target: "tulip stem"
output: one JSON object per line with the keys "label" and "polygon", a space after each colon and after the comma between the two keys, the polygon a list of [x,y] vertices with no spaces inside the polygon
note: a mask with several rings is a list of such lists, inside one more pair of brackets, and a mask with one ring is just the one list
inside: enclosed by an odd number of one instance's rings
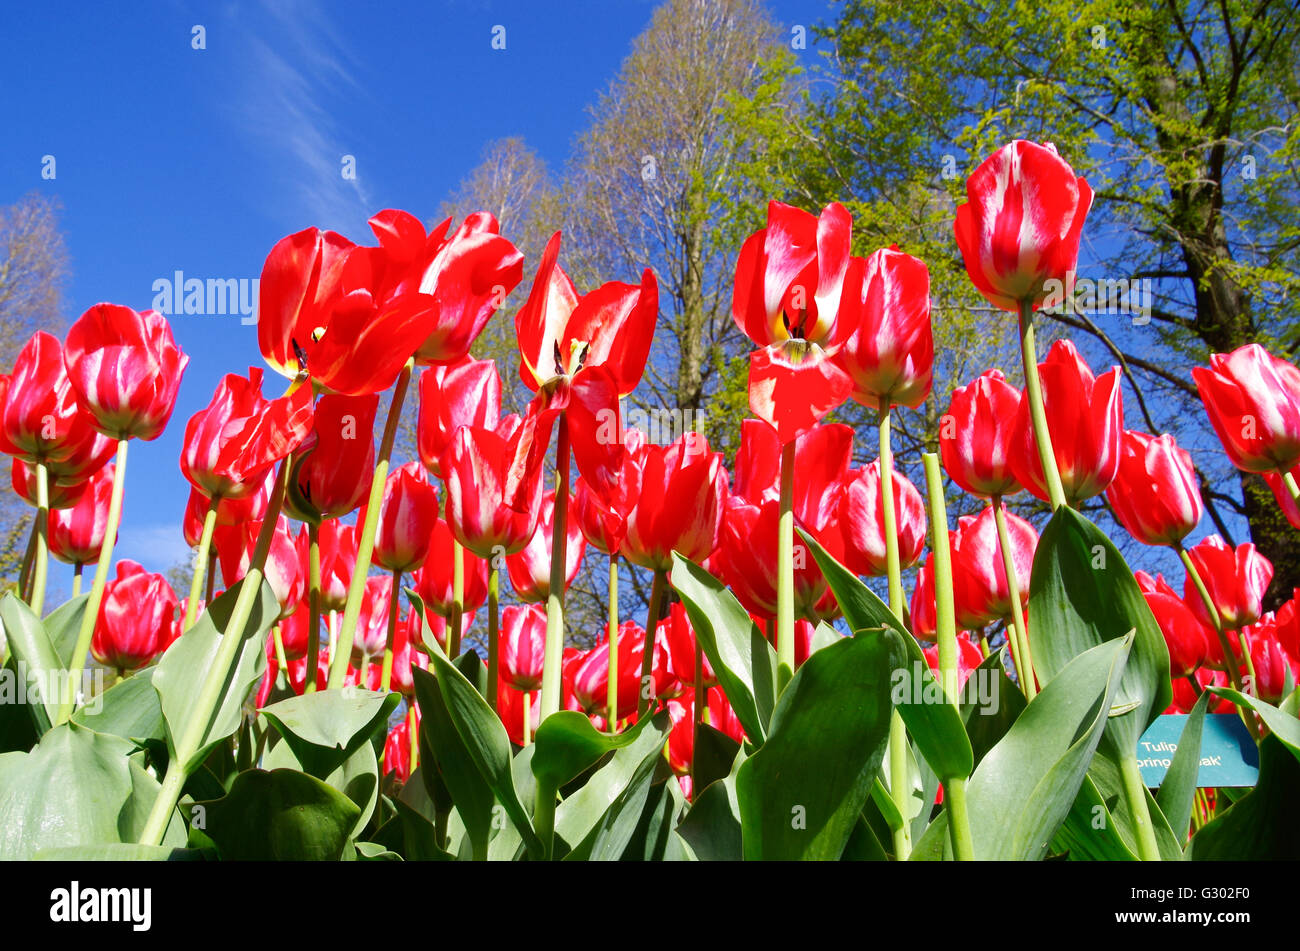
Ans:
{"label": "tulip stem", "polygon": [[525,690],[522,693],[522,704],[523,714],[522,735],[523,745],[526,746],[531,742],[531,697],[529,691]]}
{"label": "tulip stem", "polygon": [[778,695],[793,676],[795,665],[794,567],[793,544],[794,534],[793,497],[796,441],[792,440],[783,447],[780,466],[780,486],[777,576],[777,643],[778,665]]}
{"label": "tulip stem", "polygon": [[960,692],[958,672],[958,647],[957,643],[950,542],[943,483],[939,460],[936,454],[927,452],[922,455],[926,475],[929,512],[933,532],[934,584],[936,600],[936,634],[941,682],[948,700],[956,706],[960,706]]}
{"label": "tulip stem", "polygon": [[[556,457],[559,481],[554,501],[551,563],[547,601],[547,621],[540,717],[542,721],[560,710],[564,632],[564,603],[567,560],[567,507],[569,492],[570,438],[566,416],[561,416],[557,441]],[[553,815],[555,805],[552,801],[551,810]]]}
{"label": "tulip stem", "polygon": [[413,774],[419,763],[418,730],[418,724],[416,716],[416,708],[414,703],[409,703],[408,707],[407,718],[409,749],[409,768],[408,777]]}
{"label": "tulip stem", "polygon": [[1035,350],[1032,300],[1020,301],[1019,323],[1023,366],[1035,442],[1053,510],[1067,504],[1053,449],[1045,411]]}
{"label": "tulip stem", "polygon": [[1300,486],[1292,473],[1286,470],[1279,470],[1282,480],[1296,505],[1300,507]]}
{"label": "tulip stem", "polygon": [[79,561],[74,564],[74,569],[72,589],[72,597],[75,598],[79,596],[81,592],[82,575],[84,566],[82,562]]}
{"label": "tulip stem", "polygon": [[618,688],[618,626],[619,622],[618,593],[618,555],[614,553],[609,556],[607,641],[608,653],[607,707],[607,732],[612,733],[617,732]]}
{"label": "tulip stem", "polygon": [[31,594],[32,571],[36,545],[36,526],[34,521],[31,531],[28,535],[28,541],[25,551],[19,575],[19,595],[22,600],[29,601]]}
{"label": "tulip stem", "polygon": [[706,694],[703,671],[704,667],[702,644],[697,635],[695,639],[694,656],[694,699],[692,721],[692,753],[690,765],[691,793],[692,801],[698,796],[699,788],[696,782],[696,752],[698,748],[702,720],[706,705]]}
{"label": "tulip stem", "polygon": [[291,680],[288,668],[288,661],[283,642],[281,626],[278,622],[272,629],[276,658],[280,668],[284,675],[287,684],[291,684]]}
{"label": "tulip stem", "polygon": [[[191,708],[192,714],[174,745],[175,754],[169,761],[167,770],[139,841],[145,845],[159,845],[180,795],[188,773],[187,762],[194,756],[208,730],[233,665],[243,646],[245,628],[260,597],[264,568],[280,514],[292,459],[287,457],[282,463],[261,526],[249,568],[240,585],[238,595],[201,689]],[[111,504],[105,551],[114,536],[115,523]],[[119,453],[117,473],[124,472],[124,454]]]}
{"label": "tulip stem", "polygon": [[499,630],[499,570],[497,557],[494,553],[489,560],[488,587],[488,693],[487,700],[492,711],[496,713],[498,709],[500,635]]}
{"label": "tulip stem", "polygon": [[306,675],[304,693],[316,693],[319,666],[321,610],[321,591],[322,583],[318,524],[308,522],[309,548],[309,619]]}
{"label": "tulip stem", "polygon": [[667,571],[660,569],[655,569],[648,608],[646,629],[637,707],[638,721],[650,707],[655,694],[653,686],[653,661],[657,627],[661,616],[661,604],[665,591],[667,579]]}
{"label": "tulip stem", "polygon": [[[892,484],[891,407],[888,397],[880,400],[879,438],[883,532],[885,541],[889,605],[892,613],[901,621],[904,615],[904,604]],[[911,851],[911,832],[908,820],[908,802],[911,790],[907,732],[900,715],[896,709],[891,711],[889,740],[890,774],[890,796],[903,819],[899,828],[893,831],[896,861],[907,860]],[[904,630],[900,630],[902,636],[911,636]]]}
{"label": "tulip stem", "polygon": [[464,571],[464,549],[460,542],[453,539],[452,561],[453,571],[453,598],[451,607],[448,637],[448,655],[451,660],[459,655],[461,647],[464,601],[465,578]]}
{"label": "tulip stem", "polygon": [[86,604],[73,654],[70,660],[67,680],[68,688],[62,698],[55,725],[68,721],[76,700],[70,686],[79,681],[91,643],[111,565],[114,546],[120,521],[126,472],[128,439],[123,438],[118,441],[115,464],[114,478],[104,536],[89,598]]}
{"label": "tulip stem", "polygon": [[1121,758],[1120,765],[1125,797],[1136,828],[1139,858],[1144,861],[1157,861],[1161,858],[1146,798],[1146,792],[1137,762],[1135,754],[1131,753]]}
{"label": "tulip stem", "polygon": [[975,857],[966,796],[967,777],[953,776],[944,780],[945,795],[948,803],[949,821],[949,829],[954,858],[958,861],[973,861]]}
{"label": "tulip stem", "polygon": [[401,410],[414,366],[413,358],[407,361],[397,379],[388,412],[368,498],[364,524],[358,543],[357,560],[349,587],[337,652],[333,657],[327,687],[331,689],[342,688],[355,639],[355,635],[374,549],[374,544],[391,455],[401,414]]}
{"label": "tulip stem", "polygon": [[220,500],[218,496],[214,496],[210,501],[204,520],[198,546],[193,561],[193,573],[182,632],[189,630],[197,620],[199,595],[203,588],[209,553],[215,527],[218,507]]}
{"label": "tulip stem", "polygon": [[208,559],[207,569],[206,573],[207,579],[205,597],[205,601],[210,604],[214,596],[217,565],[217,556],[215,552],[211,552]]}
{"label": "tulip stem", "polygon": [[[1234,689],[1240,692],[1245,692],[1239,671],[1223,628],[1223,622],[1216,605],[1188,552],[1180,543],[1173,546],[1177,552],[1189,577],[1196,588],[1212,624],[1213,629],[1221,647],[1225,668]],[[1259,742],[1259,732],[1252,716],[1245,710],[1238,706],[1238,712],[1245,723],[1253,739]]]}
{"label": "tulip stem", "polygon": [[37,495],[37,510],[34,528],[36,541],[32,594],[29,603],[33,613],[38,619],[42,617],[47,583],[49,555],[48,540],[49,516],[49,477],[48,470],[44,463],[37,463],[35,467]]}
{"label": "tulip stem", "polygon": [[1008,638],[1021,687],[1027,699],[1032,700],[1038,693],[1024,617],[1018,581],[1001,496],[995,495],[991,500],[1010,602],[1012,627]]}
{"label": "tulip stem", "polygon": [[[400,612],[401,570],[394,569],[392,573],[392,581],[387,626],[386,640],[381,669],[380,692],[387,693],[390,687],[394,656],[395,641],[398,616]],[[360,685],[365,689],[365,683]]]}

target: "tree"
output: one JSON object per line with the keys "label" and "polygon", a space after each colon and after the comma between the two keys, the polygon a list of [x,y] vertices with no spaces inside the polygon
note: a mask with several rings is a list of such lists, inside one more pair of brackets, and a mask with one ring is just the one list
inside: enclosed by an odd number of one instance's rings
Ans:
{"label": "tree", "polygon": [[[58,201],[33,192],[12,205],[0,207],[0,367],[6,371],[12,367],[19,351],[36,330],[46,330],[59,333],[66,323],[63,312],[63,287],[68,271],[68,256],[58,221],[60,207]],[[16,582],[27,544],[33,512],[10,490],[6,473],[4,489],[0,491],[0,589]]]}
{"label": "tree", "polygon": [[[964,177],[987,155],[1012,137],[1054,142],[1095,191],[1080,276],[1150,282],[1149,310],[1128,325],[1110,325],[1075,307],[1064,307],[1051,314],[1063,330],[1092,339],[1092,355],[1119,363],[1125,371],[1131,424],[1136,410],[1150,431],[1173,430],[1196,456],[1211,517],[1224,536],[1243,518],[1252,538],[1277,569],[1268,604],[1280,604],[1300,581],[1300,536],[1286,524],[1261,479],[1230,469],[1205,421],[1188,369],[1254,340],[1292,356],[1300,349],[1297,201],[1300,197],[1300,66],[1292,50],[1300,36],[1295,0],[1172,0],[1151,6],[1118,0],[1027,5],[944,1],[928,5],[861,0],[847,4],[832,28],[822,30],[834,92],[819,102],[808,132],[818,158],[808,178],[810,189],[836,187],[855,196],[867,227],[880,223],[911,239],[937,247],[931,269],[958,279],[937,293],[944,316],[979,299],[970,286],[960,287],[961,266],[951,234],[952,205],[963,198]],[[964,379],[948,376],[941,394]]]}

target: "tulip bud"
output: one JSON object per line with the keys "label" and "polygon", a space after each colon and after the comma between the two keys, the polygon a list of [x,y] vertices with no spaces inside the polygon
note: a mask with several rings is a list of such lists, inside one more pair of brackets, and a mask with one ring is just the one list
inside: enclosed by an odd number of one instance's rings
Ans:
{"label": "tulip bud", "polygon": [[1195,367],[1192,374],[1212,425],[1232,463],[1241,470],[1252,472],[1286,471],[1300,463],[1300,370],[1290,363],[1274,357],[1258,344],[1249,344],[1229,354],[1212,354],[1209,368]]}
{"label": "tulip bud", "polygon": [[1170,434],[1155,437],[1128,430],[1122,438],[1120,463],[1116,478],[1106,490],[1106,496],[1120,523],[1140,542],[1150,545],[1177,545],[1198,525],[1203,509],[1198,485],[1190,454],[1178,447]]}
{"label": "tulip bud", "polygon": [[398,468],[387,480],[382,501],[374,548],[374,563],[393,571],[409,571],[421,566],[428,557],[434,525],[438,520],[439,503],[435,487],[430,484],[420,463],[413,461]]}
{"label": "tulip bud", "polygon": [[118,670],[132,670],[145,666],[180,636],[179,600],[163,575],[150,573],[133,561],[123,560],[118,563],[116,578],[107,585],[92,639],[91,652],[99,663]]}
{"label": "tulip bud", "polygon": [[[1257,621],[1263,614],[1262,598],[1274,574],[1273,564],[1250,543],[1243,543],[1232,550],[1217,534],[1206,538],[1187,552],[1210,595],[1225,630],[1234,630]],[[1203,624],[1214,626],[1189,574],[1185,584],[1184,600]]]}
{"label": "tulip bud", "polygon": [[[884,510],[879,459],[853,473],[845,485],[838,509],[838,522],[844,538],[845,566],[858,575],[881,576],[887,574],[886,543],[884,535]],[[897,470],[891,474],[900,568],[907,568],[918,561],[924,549],[926,538],[926,521],[925,504],[918,489]]]}
{"label": "tulip bud", "polygon": [[51,554],[67,563],[84,564],[96,561],[100,554],[107,529],[107,521],[115,471],[115,467],[110,464],[89,480],[87,489],[71,508],[50,510],[48,538]]}
{"label": "tulip bud", "polygon": [[987,498],[1014,494],[1022,488],[1011,469],[1015,421],[1021,404],[1021,392],[1006,381],[1000,370],[993,369],[986,372],[970,384],[954,390],[948,412],[939,422],[939,447],[944,470],[964,491]]}

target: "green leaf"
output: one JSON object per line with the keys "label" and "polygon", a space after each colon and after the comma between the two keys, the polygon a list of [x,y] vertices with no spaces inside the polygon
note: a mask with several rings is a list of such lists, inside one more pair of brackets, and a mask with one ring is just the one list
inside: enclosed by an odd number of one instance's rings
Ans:
{"label": "green leaf", "polygon": [[379,791],[379,777],[378,762],[373,746],[367,742],[359,743],[346,760],[336,765],[330,772],[320,775],[312,770],[304,769],[295,749],[287,742],[281,741],[269,750],[262,759],[261,768],[265,770],[286,769],[306,772],[322,780],[354,802],[361,812],[350,835],[356,836],[362,833],[378,805]]}
{"label": "green leaf", "polygon": [[357,841],[355,845],[358,861],[402,861],[402,857],[397,853],[378,843]]}
{"label": "green leaf", "polygon": [[698,795],[677,831],[701,861],[740,861],[743,857],[743,848],[739,808],[734,774],[708,786]]}
{"label": "green leaf", "polygon": [[72,715],[72,721],[101,733],[116,735],[143,744],[148,741],[163,741],[166,733],[159,696],[152,683],[157,667],[147,667],[120,681],[103,693],[92,698]]}
{"label": "green leaf", "polygon": [[[15,670],[21,670],[25,678],[26,706],[39,736],[49,730],[57,716],[60,705],[59,691],[69,686],[62,661],[49,641],[42,623],[25,603],[10,592],[0,598],[0,621],[3,625],[9,651],[16,665]],[[5,703],[15,703],[16,699],[7,699]]]}
{"label": "green leaf", "polygon": [[1277,707],[1257,698],[1245,695],[1229,688],[1209,687],[1210,691],[1231,701],[1237,705],[1254,711],[1259,714],[1264,723],[1280,742],[1296,756],[1300,758],[1300,720],[1293,714],[1289,715]]}
{"label": "green leaf", "polygon": [[1184,840],[1189,827],[1197,783],[1204,720],[1209,698],[1207,692],[1202,692],[1191,710],[1182,732],[1169,768],[1159,790],[1157,802],[1170,827],[1180,842]]}
{"label": "green leaf", "polygon": [[475,687],[439,650],[431,654],[430,667],[434,670],[440,694],[450,720],[463,745],[465,752],[517,828],[530,854],[540,859],[545,851],[532,826],[530,817],[518,799],[511,771],[511,745],[504,727]]}
{"label": "green leaf", "polygon": [[1028,614],[1034,619],[1032,651],[1039,678],[1045,685],[1059,675],[1074,658],[1097,645],[1122,638],[1134,630],[1135,636],[1099,747],[1103,754],[1115,760],[1136,755],[1137,744],[1144,730],[1170,705],[1171,692],[1168,648],[1143,594],[1121,554],[1104,534],[1085,517],[1067,507],[1058,508],[1043,532],[1034,559]]}
{"label": "green leaf", "polygon": [[750,742],[756,745],[763,744],[776,702],[776,653],[729,589],[698,565],[674,552],[671,582],[682,599],[701,646]]}
{"label": "green leaf", "polygon": [[643,717],[637,724],[620,734],[605,734],[595,729],[589,718],[577,711],[559,711],[546,718],[538,727],[534,740],[534,750],[531,762],[531,770],[543,790],[556,791],[594,764],[607,753],[634,744],[650,718]]}
{"label": "green leaf", "polygon": [[[620,858],[637,831],[654,779],[657,766],[662,754],[657,750],[654,754],[647,756],[638,764],[626,786],[621,789],[613,801],[582,840],[565,856],[564,861],[612,861]],[[655,718],[667,718],[663,713]]]}
{"label": "green leaf", "polygon": [[841,857],[841,861],[887,861],[888,857],[866,820],[860,816],[844,852]]}
{"label": "green leaf", "polygon": [[181,847],[155,846],[124,842],[93,845],[64,847],[41,850],[31,857],[35,860],[69,862],[102,861],[116,862],[131,861],[204,861],[201,851]]}
{"label": "green leaf", "polygon": [[1119,833],[1116,822],[1091,776],[1086,774],[1070,811],[1053,840],[1052,849],[1058,852],[1068,852],[1070,860],[1117,861],[1137,861],[1137,856]]}
{"label": "green leaf", "polygon": [[85,610],[89,597],[88,593],[75,597],[61,605],[43,619],[43,624],[46,635],[65,669],[70,668]]}
{"label": "green leaf", "polygon": [[843,852],[870,791],[885,750],[891,710],[889,687],[891,671],[902,664],[902,649],[897,640],[868,631],[816,652],[799,668],[781,696],[771,722],[771,732],[763,746],[738,769],[737,787],[746,859],[838,859]]}
{"label": "green leaf", "polygon": [[203,831],[217,846],[223,859],[235,861],[331,861],[340,859],[361,812],[350,799],[319,779],[293,770],[277,769],[272,771],[252,770],[240,774],[224,798],[197,804],[205,810]]}
{"label": "green leaf", "polygon": [[[1000,741],[1026,707],[1027,701],[1020,689],[1006,674],[1005,666],[1006,646],[986,658],[968,680],[963,692],[962,713],[976,764]],[[989,682],[988,678],[993,678],[997,709],[990,709],[977,694],[980,685]]]}
{"label": "green leaf", "polygon": [[1261,739],[1259,780],[1255,788],[1193,835],[1187,850],[1188,857],[1196,861],[1294,860],[1300,853],[1300,816],[1295,807],[1296,790],[1300,788],[1300,761],[1276,734],[1271,734]]}
{"label": "green leaf", "polygon": [[120,828],[124,811],[130,811],[130,798],[134,787],[128,756],[133,747],[129,742],[67,723],[48,731],[31,753],[7,753],[0,756],[0,860],[24,860],[43,850],[117,843],[121,841]]}
{"label": "green leaf", "polygon": [[[185,733],[191,717],[196,716],[193,704],[200,693],[220,646],[222,637],[244,582],[241,581],[210,604],[194,626],[171,645],[160,660],[153,677],[153,684],[159,695],[167,732],[169,754],[176,756],[175,741]],[[275,594],[269,583],[263,579],[246,627],[239,635],[243,642],[236,660],[228,673],[215,712],[203,732],[199,745],[182,765],[187,774],[199,765],[215,745],[238,730],[242,715],[242,705],[251,687],[260,678],[265,662],[265,637],[278,618],[280,610]]]}
{"label": "green leaf", "polygon": [[400,694],[373,692],[352,687],[330,690],[292,697],[263,708],[261,713],[275,725],[304,771],[323,779],[340,767],[359,748],[385,727],[390,714],[400,701]]}
{"label": "green leaf", "polygon": [[693,748],[693,780],[702,790],[714,782],[727,776],[731,771],[741,744],[730,736],[705,723],[701,722],[697,725]]}
{"label": "green leaf", "polygon": [[1126,637],[1090,648],[1074,660],[1035,697],[997,745],[981,761],[968,785],[968,807],[975,858],[994,860],[1041,860],[1057,829],[1069,814],[1103,731],[1133,638]]}

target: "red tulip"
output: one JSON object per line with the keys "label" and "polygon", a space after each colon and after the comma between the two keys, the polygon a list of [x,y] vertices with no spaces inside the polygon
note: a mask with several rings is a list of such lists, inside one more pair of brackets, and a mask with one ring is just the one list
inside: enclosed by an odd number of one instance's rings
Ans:
{"label": "red tulip", "polygon": [[[1052,446],[1066,497],[1073,504],[1104,492],[1118,473],[1123,425],[1122,401],[1118,366],[1096,379],[1071,341],[1060,340],[1053,344],[1045,361],[1038,366]],[[1021,401],[1016,419],[1010,466],[1020,483],[1041,500],[1049,500],[1049,495],[1030,420],[1029,400]]]}
{"label": "red tulip", "polygon": [[292,614],[280,622],[280,640],[287,660],[295,660],[306,655],[309,646],[310,622],[309,606],[306,599],[302,599]]}
{"label": "red tulip", "polygon": [[[839,504],[838,521],[844,540],[845,566],[858,575],[882,576],[887,573],[883,499],[879,460],[874,460],[865,467],[850,472]],[[899,567],[907,568],[919,561],[926,542],[926,523],[925,503],[916,487],[897,470],[892,475],[892,490],[898,537]]]}
{"label": "red tulip", "polygon": [[[542,498],[538,523],[532,538],[523,549],[506,557],[506,565],[511,584],[520,600],[530,603],[546,601],[549,596],[555,492],[548,490]],[[565,572],[565,590],[572,584],[577,575],[585,549],[585,541],[577,525],[570,521],[566,522]]]}
{"label": "red tulip", "polygon": [[318,538],[321,572],[321,611],[341,611],[345,609],[348,588],[352,576],[355,571],[358,545],[356,528],[333,519],[326,519],[321,523]]}
{"label": "red tulip", "polygon": [[1016,139],[986,159],[967,180],[967,203],[958,207],[953,229],[969,276],[978,290],[997,308],[1015,313],[1023,300],[1037,307],[1055,290],[1050,282],[1058,282],[1062,301],[1071,292],[1082,228],[1094,194],[1086,181],[1078,177],[1050,143],[1043,145]]}
{"label": "red tulip", "polygon": [[64,562],[86,564],[98,560],[105,539],[109,506],[116,467],[110,464],[92,478],[76,503],[70,508],[51,510],[49,514],[48,537],[50,554]]}
{"label": "red tulip", "polygon": [[1160,628],[1169,651],[1171,677],[1181,677],[1193,673],[1209,658],[1211,644],[1215,645],[1217,655],[1221,658],[1221,649],[1218,645],[1217,638],[1192,612],[1181,599],[1169,593],[1157,592],[1144,592],[1144,596]]}
{"label": "red tulip", "polygon": [[175,344],[167,318],[151,310],[140,314],[126,306],[99,303],[88,310],[69,329],[64,352],[65,367],[80,406],[93,418],[93,424],[106,435],[118,439],[136,437],[149,441],[161,434],[172,414],[182,375],[189,359]]}
{"label": "red tulip", "polygon": [[[680,778],[687,779],[693,762],[694,744],[694,695],[684,695],[680,698],[668,700],[667,706],[672,724],[667,747],[669,765]],[[707,692],[705,709],[701,716],[701,722],[719,730],[739,742],[743,742],[744,735],[721,688],[713,687]],[[684,791],[690,796],[690,790],[684,786]]]}
{"label": "red tulip", "polygon": [[[954,581],[954,603],[958,627],[972,630],[995,620],[1011,618],[1012,607],[1002,549],[999,543],[992,507],[984,509],[977,517],[964,516],[960,519],[958,530],[952,537],[952,562]],[[1010,512],[1004,512],[1022,605],[1028,600],[1031,568],[1038,540],[1037,532],[1030,523]]]}
{"label": "red tulip", "polygon": [[626,535],[628,518],[641,493],[642,448],[648,440],[639,429],[632,428],[625,431],[623,437],[625,456],[617,477],[604,486],[593,487],[580,477],[575,484],[572,509],[568,513],[580,528],[589,545],[606,555],[619,553]]}
{"label": "red tulip", "polygon": [[[249,521],[261,521],[265,516],[274,482],[274,471],[268,471],[265,480],[253,494],[237,499],[219,499],[217,506],[216,525],[221,526],[239,525]],[[183,532],[186,544],[193,548],[199,546],[204,521],[212,501],[196,488],[191,487],[183,523]]]}
{"label": "red tulip", "polygon": [[[1257,621],[1263,614],[1262,598],[1274,574],[1273,564],[1250,543],[1239,544],[1235,550],[1228,547],[1218,535],[1211,535],[1187,551],[1207,590],[1226,630],[1234,630]],[[1202,623],[1212,626],[1211,620],[1190,576],[1185,583],[1184,600]]]}
{"label": "red tulip", "polygon": [[[579,708],[588,715],[603,716],[607,710],[608,702],[609,649],[607,636],[603,636],[591,650],[573,653],[565,662],[566,679],[570,681],[574,698]],[[619,626],[618,661],[618,702],[617,719],[622,720],[636,712],[641,688],[640,680],[645,644],[645,631],[639,624],[628,620]],[[656,634],[652,667],[652,685],[656,698],[661,697],[676,680],[669,670],[668,650],[664,634],[661,628]]]}
{"label": "red tulip", "polygon": [[[671,673],[685,686],[694,687],[696,683],[695,656],[697,643],[695,633],[683,604],[675,601],[670,608],[668,616],[660,621],[662,635],[668,647]],[[717,685],[717,678],[707,658],[703,657],[703,677],[706,688]]]}
{"label": "red tulip", "polygon": [[918,640],[935,641],[937,636],[937,608],[934,584],[934,556],[932,551],[917,572],[915,585],[909,607],[910,630]]}
{"label": "red tulip", "polygon": [[[429,555],[424,565],[413,577],[413,586],[430,610],[446,616],[450,613],[453,603],[453,534],[444,519],[438,519],[433,529]],[[463,554],[464,574],[463,627],[468,628],[471,614],[487,602],[488,562],[466,550]]]}
{"label": "red tulip", "polygon": [[1190,454],[1177,446],[1172,435],[1166,434],[1156,437],[1127,430],[1122,438],[1119,470],[1116,477],[1106,491],[1106,496],[1118,520],[1138,541],[1150,545],[1178,545],[1198,524],[1203,510],[1198,484]]}
{"label": "red tulip", "polygon": [[[259,349],[269,366],[292,380],[303,370],[312,349],[328,328],[332,312],[342,301],[342,272],[354,244],[336,233],[309,228],[284,238],[273,247],[265,262],[259,286],[258,333]],[[376,386],[375,391],[384,389],[393,382],[390,378],[383,386]],[[401,366],[400,361],[391,373],[394,379]]]}
{"label": "red tulip", "polygon": [[353,664],[360,666],[364,657],[377,658],[383,655],[387,645],[387,631],[390,612],[393,578],[389,575],[372,575],[367,577],[354,642],[351,660]]}
{"label": "red tulip", "polygon": [[[983,661],[984,657],[979,646],[973,643],[968,632],[962,631],[956,637],[958,652],[957,660],[958,690],[963,689],[971,673],[975,671]],[[939,668],[939,652],[937,645],[923,650],[924,655],[931,669],[937,672]]]}
{"label": "red tulip", "polygon": [[136,562],[124,560],[118,563],[116,578],[107,584],[94,632],[91,648],[92,654],[99,663],[118,670],[133,670],[146,665],[180,635],[179,601],[165,577],[147,571]]}
{"label": "red tulip", "polygon": [[832,360],[803,341],[793,341],[751,352],[748,391],[750,411],[774,430],[783,445],[812,431],[823,418],[847,399],[852,394],[852,381]]}
{"label": "red tulip", "polygon": [[1300,588],[1293,590],[1293,597],[1275,611],[1275,626],[1278,642],[1288,659],[1293,670],[1300,671],[1300,611],[1297,600],[1300,596]]}
{"label": "red tulip", "polygon": [[684,434],[668,447],[645,443],[638,449],[637,462],[640,469],[639,492],[627,519],[623,552],[631,563],[657,571],[666,571],[671,565],[674,551],[694,561],[704,561],[717,547],[724,505],[728,490],[721,454],[710,451],[703,435],[692,432]]}
{"label": "red tulip", "polygon": [[405,572],[420,567],[429,555],[434,526],[438,520],[439,504],[436,489],[428,481],[422,466],[418,461],[411,461],[398,468],[387,480],[382,501],[374,548],[374,562],[388,570]]}
{"label": "red tulip", "polygon": [[540,688],[542,680],[546,624],[546,612],[540,605],[508,606],[503,612],[499,661],[499,669],[501,680],[516,690],[532,692]]}
{"label": "red tulip", "polygon": [[103,466],[115,448],[94,428],[90,417],[81,410],[65,368],[63,350],[57,338],[38,330],[19,353],[12,376],[0,376],[0,450],[32,465],[46,464],[51,480],[80,482]]}
{"label": "red tulip", "polygon": [[208,406],[193,415],[187,424],[180,464],[181,471],[193,486],[209,497],[239,498],[254,493],[275,463],[297,449],[307,437],[311,427],[313,410],[310,387],[300,387],[292,394],[269,401],[261,395],[262,370],[251,367],[247,378],[228,373],[219,384]]}
{"label": "red tulip", "polygon": [[316,404],[312,430],[295,458],[286,505],[294,516],[304,521],[316,521],[344,516],[356,509],[368,497],[375,466],[375,451],[373,430],[379,399],[377,393],[354,396],[326,394]]}
{"label": "red tulip", "polygon": [[[280,618],[290,617],[303,596],[306,584],[307,540],[303,531],[295,539],[290,532],[288,519],[282,514],[278,519],[263,571],[264,577],[273,590],[281,609]],[[225,586],[231,587],[247,573],[261,528],[262,521],[249,521],[237,525],[219,526],[214,530],[213,544],[217,551]]]}
{"label": "red tulip", "polygon": [[[12,463],[12,486],[16,494],[34,508],[39,508],[38,499],[37,472],[34,467],[28,465],[18,458],[13,458]],[[74,506],[86,493],[90,483],[86,482],[64,485],[57,482],[47,483],[49,509],[65,509]]]}
{"label": "red tulip", "polygon": [[1251,692],[1266,702],[1276,705],[1283,699],[1289,674],[1293,684],[1295,673],[1278,638],[1276,623],[1272,614],[1267,614],[1245,631],[1255,677]]}
{"label": "red tulip", "polygon": [[527,698],[527,712],[529,723],[528,736],[532,738],[540,724],[541,714],[540,691],[532,691],[526,694],[509,686],[503,679],[498,684],[497,711],[511,741],[518,746],[525,745],[523,726],[525,711],[525,698]]}
{"label": "red tulip", "polygon": [[1021,392],[1006,381],[1001,371],[994,369],[986,372],[971,383],[954,390],[947,414],[940,420],[939,447],[944,470],[962,489],[974,495],[987,498],[1014,494],[1022,488],[1011,469],[1015,421],[1021,404]]}
{"label": "red tulip", "polygon": [[[1300,508],[1291,494],[1282,477],[1277,471],[1262,473],[1263,478],[1268,485],[1288,522],[1295,528],[1300,529]],[[1300,480],[1300,464],[1289,470],[1289,474],[1295,479]]]}
{"label": "red tulip", "polygon": [[385,775],[394,774],[399,782],[404,783],[409,780],[411,769],[411,738],[408,719],[404,717],[391,728],[386,736],[383,757],[383,771]]}
{"label": "red tulip", "polygon": [[[1194,676],[1199,685],[1199,689],[1194,689],[1186,678],[1172,677],[1173,701],[1165,713],[1189,713],[1195,704],[1201,692],[1209,686],[1230,687],[1229,679],[1224,671],[1202,666]],[[1207,713],[1218,713],[1235,714],[1237,708],[1231,701],[1211,694],[1208,705]]]}
{"label": "red tulip", "polygon": [[1209,368],[1195,367],[1192,374],[1212,425],[1232,463],[1241,470],[1250,472],[1287,471],[1300,463],[1300,371],[1293,364],[1275,357],[1258,344],[1248,344],[1228,354],[1212,354]]}
{"label": "red tulip", "polygon": [[837,362],[853,380],[852,398],[863,405],[878,409],[884,400],[890,405],[918,406],[930,395],[934,352],[930,315],[929,276],[925,263],[892,247],[874,252],[861,265],[855,260],[841,306],[839,322],[848,325],[839,332],[842,343],[836,355]]}
{"label": "red tulip", "polygon": [[417,439],[420,458],[427,469],[440,478],[448,478],[441,463],[459,428],[465,426],[496,430],[500,414],[501,384],[495,362],[491,360],[477,360],[467,357],[454,365],[432,367],[421,375],[419,386],[420,400],[417,428]]}
{"label": "red tulip", "polygon": [[540,467],[526,474],[523,483],[524,509],[510,509],[506,496],[511,467],[521,439],[526,432],[513,415],[502,420],[496,429],[462,426],[456,432],[443,458],[441,469],[447,488],[450,526],[458,541],[468,550],[484,558],[488,558],[520,552],[534,536],[541,511],[542,473]]}

